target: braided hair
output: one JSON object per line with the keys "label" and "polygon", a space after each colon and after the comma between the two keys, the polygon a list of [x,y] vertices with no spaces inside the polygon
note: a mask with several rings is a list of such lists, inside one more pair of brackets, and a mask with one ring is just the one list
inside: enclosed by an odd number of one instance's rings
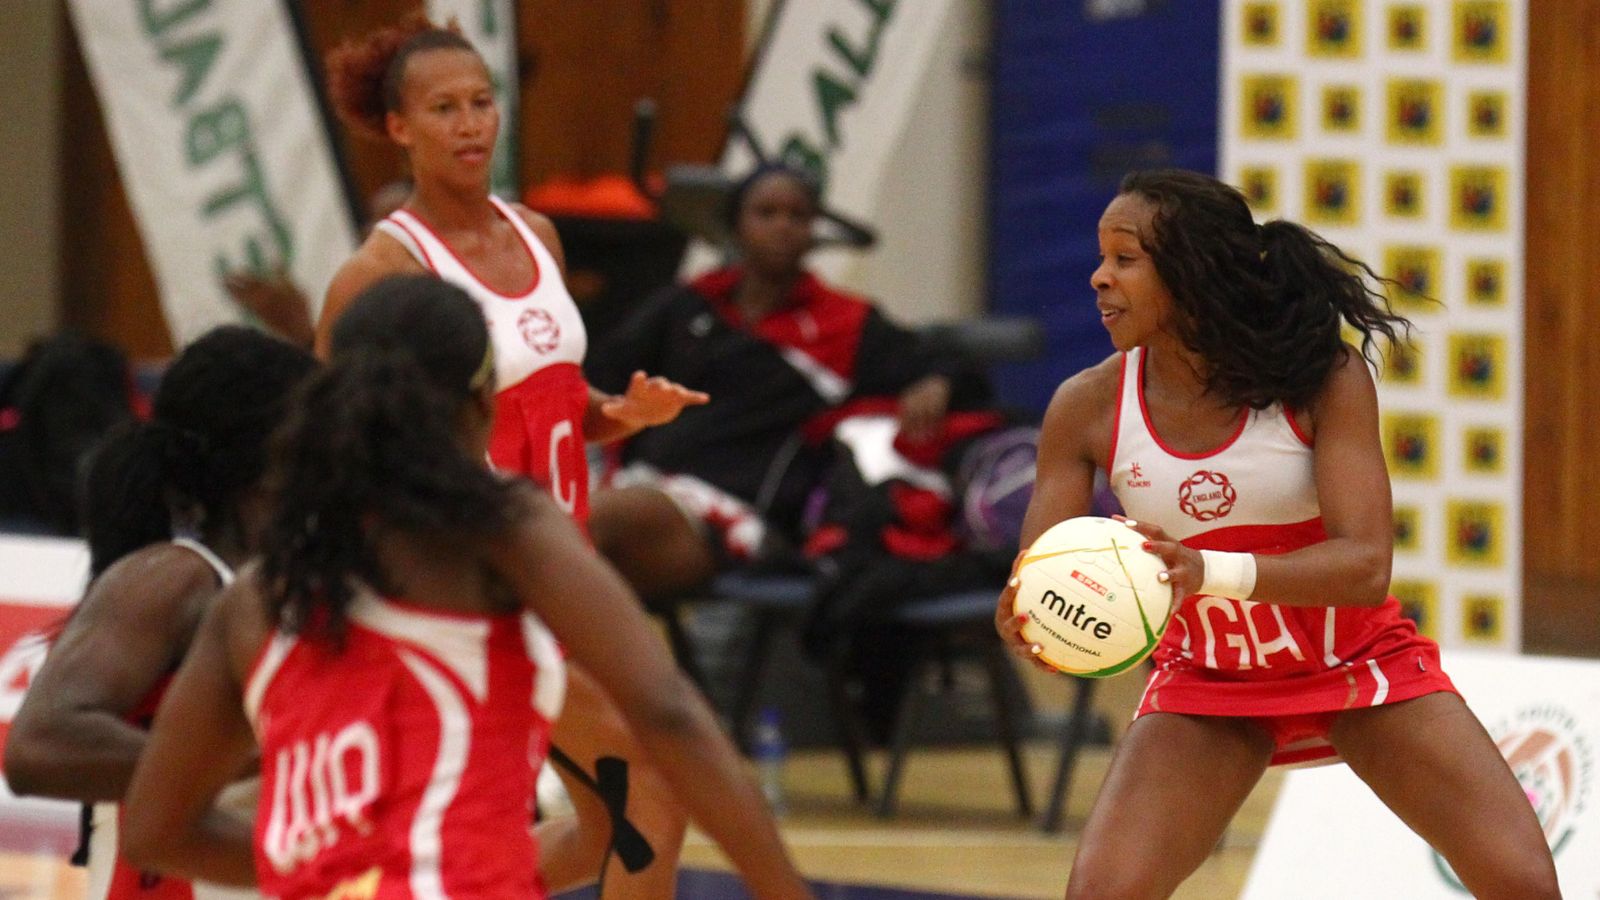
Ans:
{"label": "braided hair", "polygon": [[197,530],[236,523],[238,500],[263,478],[270,434],[284,417],[289,393],[317,365],[306,351],[254,329],[224,325],[207,333],[185,348],[167,370],[155,394],[150,422],[124,422],[106,435],[90,456],[83,484],[83,509],[93,574],[98,575],[118,559],[149,544],[170,539],[179,529],[174,524]]}
{"label": "braided hair", "polygon": [[379,527],[462,541],[499,534],[514,521],[518,511],[513,487],[463,450],[458,428],[464,408],[493,382],[493,356],[482,314],[465,292],[432,276],[413,275],[385,278],[358,294],[333,328],[331,363],[304,385],[274,445],[271,484],[277,508],[265,541],[262,571],[271,618],[286,630],[338,642],[345,631],[357,580],[381,591],[391,591],[373,551],[372,530]]}
{"label": "braided hair", "polygon": [[1132,172],[1121,182],[1120,194],[1140,196],[1154,205],[1151,236],[1140,236],[1174,302],[1177,337],[1207,362],[1207,388],[1230,403],[1261,409],[1276,403],[1302,409],[1315,397],[1345,350],[1340,326],[1346,322],[1362,336],[1361,353],[1371,363],[1380,341],[1385,348],[1409,335],[1411,326],[1371,284],[1395,285],[1307,228],[1281,219],[1257,227],[1242,193],[1215,178],[1195,172],[1169,169]]}

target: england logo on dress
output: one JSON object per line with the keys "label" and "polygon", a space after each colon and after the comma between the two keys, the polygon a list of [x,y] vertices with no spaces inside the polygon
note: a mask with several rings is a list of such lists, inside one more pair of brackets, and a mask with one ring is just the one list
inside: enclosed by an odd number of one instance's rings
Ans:
{"label": "england logo on dress", "polygon": [[1237,499],[1236,491],[1227,476],[1219,471],[1199,470],[1184,481],[1179,490],[1179,506],[1184,513],[1199,521],[1208,522],[1223,518],[1230,513]]}
{"label": "england logo on dress", "polygon": [[518,330],[526,344],[535,351],[542,354],[551,352],[559,346],[561,333],[560,328],[554,317],[543,309],[531,308],[519,315],[517,324]]}

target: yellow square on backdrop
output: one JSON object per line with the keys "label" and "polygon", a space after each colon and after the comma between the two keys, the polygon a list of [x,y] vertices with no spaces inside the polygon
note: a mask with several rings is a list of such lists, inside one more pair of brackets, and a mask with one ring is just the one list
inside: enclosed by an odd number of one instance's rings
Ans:
{"label": "yellow square on backdrop", "polygon": [[1271,166],[1251,166],[1241,166],[1238,182],[1239,188],[1252,209],[1258,216],[1262,216],[1276,213],[1279,205],[1279,194],[1276,168]]}
{"label": "yellow square on backdrop", "polygon": [[1424,49],[1427,41],[1426,26],[1426,8],[1420,4],[1404,3],[1391,6],[1388,12],[1387,32],[1389,49],[1393,51],[1414,51]]}
{"label": "yellow square on backdrop", "polygon": [[1280,16],[1278,4],[1274,2],[1249,2],[1242,5],[1242,15],[1241,40],[1245,46],[1260,47],[1272,47],[1279,45],[1280,35]]}
{"label": "yellow square on backdrop", "polygon": [[1360,221],[1360,165],[1353,160],[1335,159],[1308,159],[1305,165],[1303,219],[1310,225],[1350,225]]}
{"label": "yellow square on backdrop", "polygon": [[1389,298],[1396,308],[1408,313],[1442,312],[1443,306],[1438,301],[1442,292],[1442,254],[1438,247],[1426,245],[1392,245],[1384,247],[1382,274],[1397,284],[1387,285]]}
{"label": "yellow square on backdrop", "polygon": [[1357,133],[1360,129],[1360,89],[1353,85],[1330,85],[1324,87],[1322,93],[1322,126],[1324,131],[1331,133]]}
{"label": "yellow square on backdrop", "polygon": [[1240,129],[1243,137],[1260,140],[1285,140],[1293,138],[1296,132],[1296,113],[1298,86],[1296,79],[1290,76],[1270,74],[1257,74],[1241,76],[1240,103],[1241,116]]}
{"label": "yellow square on backdrop", "polygon": [[1485,594],[1468,594],[1463,597],[1461,609],[1462,614],[1461,633],[1468,640],[1486,642],[1499,642],[1503,638],[1504,602],[1501,596]]}
{"label": "yellow square on backdrop", "polygon": [[1506,378],[1506,343],[1503,335],[1488,333],[1469,333],[1458,332],[1450,334],[1448,348],[1448,392],[1451,397],[1478,400],[1500,400],[1504,398]]}
{"label": "yellow square on backdrop", "polygon": [[1502,428],[1487,426],[1466,428],[1463,435],[1463,467],[1466,471],[1477,474],[1501,474],[1504,470],[1505,432]]}
{"label": "yellow square on backdrop", "polygon": [[1487,138],[1505,137],[1507,133],[1506,117],[1507,113],[1507,101],[1505,92],[1496,90],[1470,91],[1467,98],[1467,108],[1466,117],[1468,134],[1472,137]]}
{"label": "yellow square on backdrop", "polygon": [[1504,512],[1499,503],[1483,501],[1451,500],[1446,503],[1446,559],[1449,564],[1476,567],[1497,567],[1502,565],[1504,557]]}
{"label": "yellow square on backdrop", "polygon": [[1501,0],[1455,0],[1452,19],[1452,59],[1458,63],[1506,63],[1509,58],[1509,44],[1510,14],[1506,3]]}
{"label": "yellow square on backdrop", "polygon": [[1392,171],[1385,174],[1384,188],[1385,211],[1390,217],[1404,219],[1421,219],[1426,203],[1424,192],[1424,178],[1421,172],[1414,171]]}
{"label": "yellow square on backdrop", "polygon": [[1504,261],[1493,258],[1473,258],[1466,261],[1466,296],[1468,303],[1478,306],[1495,307],[1504,306],[1506,297],[1505,283],[1506,279]]}
{"label": "yellow square on backdrop", "polygon": [[1390,79],[1386,89],[1386,136],[1389,143],[1409,145],[1439,145],[1442,137],[1442,87],[1440,81],[1427,79]]}
{"label": "yellow square on backdrop", "polygon": [[1358,59],[1362,53],[1362,34],[1361,3],[1357,0],[1310,0],[1307,4],[1307,56]]}
{"label": "yellow square on backdrop", "polygon": [[1438,588],[1434,582],[1410,579],[1397,579],[1391,582],[1390,592],[1399,602],[1402,615],[1414,622],[1419,632],[1430,638],[1438,639]]}
{"label": "yellow square on backdrop", "polygon": [[1382,417],[1383,444],[1389,472],[1392,478],[1414,480],[1431,480],[1437,478],[1440,441],[1439,419],[1434,415],[1409,413],[1385,413]]}
{"label": "yellow square on backdrop", "polygon": [[1503,166],[1451,166],[1450,171],[1450,227],[1457,230],[1498,231],[1505,229],[1507,214],[1507,172]]}
{"label": "yellow square on backdrop", "polygon": [[1393,546],[1396,551],[1405,552],[1414,552],[1420,549],[1422,545],[1420,510],[1416,506],[1402,505],[1395,505],[1393,509],[1394,535]]}

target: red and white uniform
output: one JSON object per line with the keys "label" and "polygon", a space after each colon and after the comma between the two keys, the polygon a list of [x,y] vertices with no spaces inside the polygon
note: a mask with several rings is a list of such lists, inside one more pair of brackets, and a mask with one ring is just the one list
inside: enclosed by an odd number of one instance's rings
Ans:
{"label": "red and white uniform", "polygon": [[[202,882],[192,882],[140,870],[124,861],[119,854],[120,804],[98,803],[93,805],[87,839],[88,846],[87,867],[88,887],[85,895],[88,900],[250,900],[259,896],[254,891],[219,887]],[[196,554],[214,570],[219,588],[232,584],[234,571],[205,545],[187,538],[178,538],[171,542]],[[131,723],[147,730],[170,681],[170,674],[162,677],[128,718]],[[251,781],[232,786],[224,794],[221,803],[246,817],[254,813],[255,781]]]}
{"label": "red and white uniform", "polygon": [[341,649],[278,632],[268,641],[249,679],[244,703],[260,746],[263,775],[255,834],[257,874],[263,895],[287,898],[525,898],[546,896],[537,871],[537,847],[531,829],[535,782],[565,690],[565,670],[554,640],[536,618],[523,612],[489,616],[454,614],[385,599],[363,590],[352,603],[346,641]]}
{"label": "red and white uniform", "polygon": [[[1392,596],[1378,607],[1288,606],[1194,594],[1179,604],[1154,655],[1155,667],[1137,715],[1158,711],[1261,718],[1277,742],[1273,763],[1301,762],[1335,756],[1325,737],[1337,711],[1400,701],[1454,687],[1440,667],[1437,645],[1417,632]],[[1280,405],[1247,413],[1235,435],[1210,452],[1190,454],[1171,449],[1155,432],[1143,396],[1143,347],[1124,355],[1109,474],[1111,486],[1129,518],[1156,524],[1191,548],[1273,555],[1292,551],[1326,540],[1317,497],[1311,444]]]}
{"label": "red and white uniform", "polygon": [[588,474],[583,428],[590,392],[581,367],[588,346],[585,327],[552,255],[515,210],[491,195],[496,210],[514,227],[529,255],[534,273],[530,286],[515,295],[503,294],[484,284],[426,222],[407,210],[398,210],[377,224],[377,229],[399,241],[422,265],[445,281],[463,288],[482,308],[496,356],[497,411],[488,453],[497,468],[524,474],[548,489],[559,505],[581,523],[588,518]]}

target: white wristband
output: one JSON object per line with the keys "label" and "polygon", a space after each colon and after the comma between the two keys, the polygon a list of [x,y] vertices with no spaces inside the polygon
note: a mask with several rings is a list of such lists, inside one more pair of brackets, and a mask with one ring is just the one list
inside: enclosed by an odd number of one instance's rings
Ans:
{"label": "white wristband", "polygon": [[1257,575],[1257,563],[1252,553],[1199,550],[1204,566],[1203,580],[1198,593],[1240,600],[1248,599],[1254,589]]}

